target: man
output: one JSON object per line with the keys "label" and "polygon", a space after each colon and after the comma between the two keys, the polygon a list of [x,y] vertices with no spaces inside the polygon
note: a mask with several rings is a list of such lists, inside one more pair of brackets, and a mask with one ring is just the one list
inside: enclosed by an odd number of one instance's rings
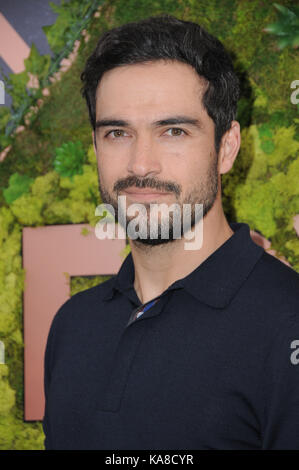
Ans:
{"label": "man", "polygon": [[[232,64],[222,44],[198,25],[168,16],[161,16],[126,25],[107,32],[101,37],[82,74],[83,94],[87,100],[99,173],[99,184],[102,200],[114,209],[118,220],[126,216],[124,228],[128,228],[133,216],[127,210],[136,203],[145,207],[146,236],[129,237],[131,252],[122,265],[119,273],[107,282],[77,294],[64,303],[54,317],[49,334],[45,356],[45,414],[43,423],[46,449],[299,449],[299,368],[298,273],[268,254],[251,240],[248,224],[227,222],[221,203],[221,175],[231,169],[240,147],[240,125],[235,119],[239,88]],[[163,211],[158,215],[158,237],[150,237],[150,210],[155,204],[176,205],[183,211],[184,205],[191,208],[193,230],[203,222],[203,237],[200,249],[185,249],[186,235],[191,232],[180,225],[181,238],[174,236],[174,226],[179,220]],[[169,237],[161,236],[167,222],[170,226]],[[203,206],[202,216],[196,216],[195,204]],[[117,209],[120,196],[126,197],[122,210]]]}

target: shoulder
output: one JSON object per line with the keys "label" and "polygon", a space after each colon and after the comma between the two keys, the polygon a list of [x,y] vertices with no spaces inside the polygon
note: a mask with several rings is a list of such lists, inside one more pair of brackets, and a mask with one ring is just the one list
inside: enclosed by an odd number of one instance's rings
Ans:
{"label": "shoulder", "polygon": [[292,302],[299,308],[299,274],[292,268],[273,256],[264,251],[254,268],[249,279],[250,283],[257,288],[264,299],[268,302],[272,303],[275,301],[283,301],[285,306],[288,302]]}
{"label": "shoulder", "polygon": [[263,276],[263,284],[266,286],[271,286],[276,287],[280,290],[290,293],[297,293],[298,297],[299,280],[299,276],[298,272],[291,267],[281,261],[277,258],[264,251],[261,257],[256,266],[256,275]]}
{"label": "shoulder", "polygon": [[257,267],[266,271],[269,276],[269,279],[273,279],[290,280],[298,284],[299,282],[299,273],[294,269],[292,267],[281,261],[276,257],[264,251],[260,259],[257,264]]}
{"label": "shoulder", "polygon": [[247,278],[240,291],[240,297],[244,311],[248,312],[249,321],[258,327],[264,336],[264,340],[271,339],[281,329],[292,328],[292,325],[299,324],[299,274],[292,268],[271,255],[264,251]]}

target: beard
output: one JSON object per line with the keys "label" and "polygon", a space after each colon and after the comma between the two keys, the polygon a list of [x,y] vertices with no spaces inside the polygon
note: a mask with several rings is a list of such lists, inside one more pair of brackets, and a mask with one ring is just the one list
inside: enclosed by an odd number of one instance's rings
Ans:
{"label": "beard", "polygon": [[[214,155],[210,154],[212,159],[205,177],[192,185],[183,199],[181,198],[182,190],[181,186],[171,181],[160,181],[153,178],[142,178],[135,176],[130,176],[126,178],[118,180],[113,187],[113,191],[116,195],[116,198],[107,190],[99,176],[99,190],[103,204],[110,204],[113,208],[115,212],[115,220],[120,223],[127,233],[129,224],[134,217],[127,216],[126,212],[126,208],[122,208],[120,213],[117,198],[120,191],[131,187],[142,188],[150,188],[175,194],[177,209],[183,214],[183,205],[191,209],[190,222],[188,230],[192,229],[196,223],[206,216],[213,206],[217,196],[218,188],[218,155],[215,151]],[[150,208],[150,204],[146,203],[141,203],[147,209],[147,217],[142,222],[143,227],[146,227],[146,236],[138,236],[133,241],[148,246],[155,246],[171,242],[182,237],[186,231],[182,221],[179,228],[180,237],[174,227],[174,218],[172,212],[168,212],[167,217],[163,217],[162,212],[156,228],[155,238],[150,238],[150,218],[149,214]],[[199,217],[195,209],[195,204],[202,204],[202,211]],[[167,237],[163,236],[167,228]],[[120,222],[125,221],[125,226]]]}

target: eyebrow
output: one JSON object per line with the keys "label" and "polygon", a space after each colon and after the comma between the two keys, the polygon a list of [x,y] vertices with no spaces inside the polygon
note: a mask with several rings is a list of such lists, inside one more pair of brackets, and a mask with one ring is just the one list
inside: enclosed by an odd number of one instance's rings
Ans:
{"label": "eyebrow", "polygon": [[[153,122],[152,125],[154,127],[158,127],[166,125],[173,125],[188,124],[201,129],[203,128],[202,122],[198,119],[193,118],[186,116],[175,116]],[[128,121],[117,119],[102,119],[96,121],[96,128],[107,127],[127,127],[131,125]]]}

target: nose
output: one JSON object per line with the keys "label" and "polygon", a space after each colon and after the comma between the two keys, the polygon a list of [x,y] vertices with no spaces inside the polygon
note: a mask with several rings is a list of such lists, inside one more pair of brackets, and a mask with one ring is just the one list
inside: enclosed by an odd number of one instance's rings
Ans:
{"label": "nose", "polygon": [[130,156],[127,169],[129,174],[137,176],[143,177],[156,174],[161,171],[161,162],[157,153],[157,149],[151,137],[143,134],[136,137],[130,149]]}

